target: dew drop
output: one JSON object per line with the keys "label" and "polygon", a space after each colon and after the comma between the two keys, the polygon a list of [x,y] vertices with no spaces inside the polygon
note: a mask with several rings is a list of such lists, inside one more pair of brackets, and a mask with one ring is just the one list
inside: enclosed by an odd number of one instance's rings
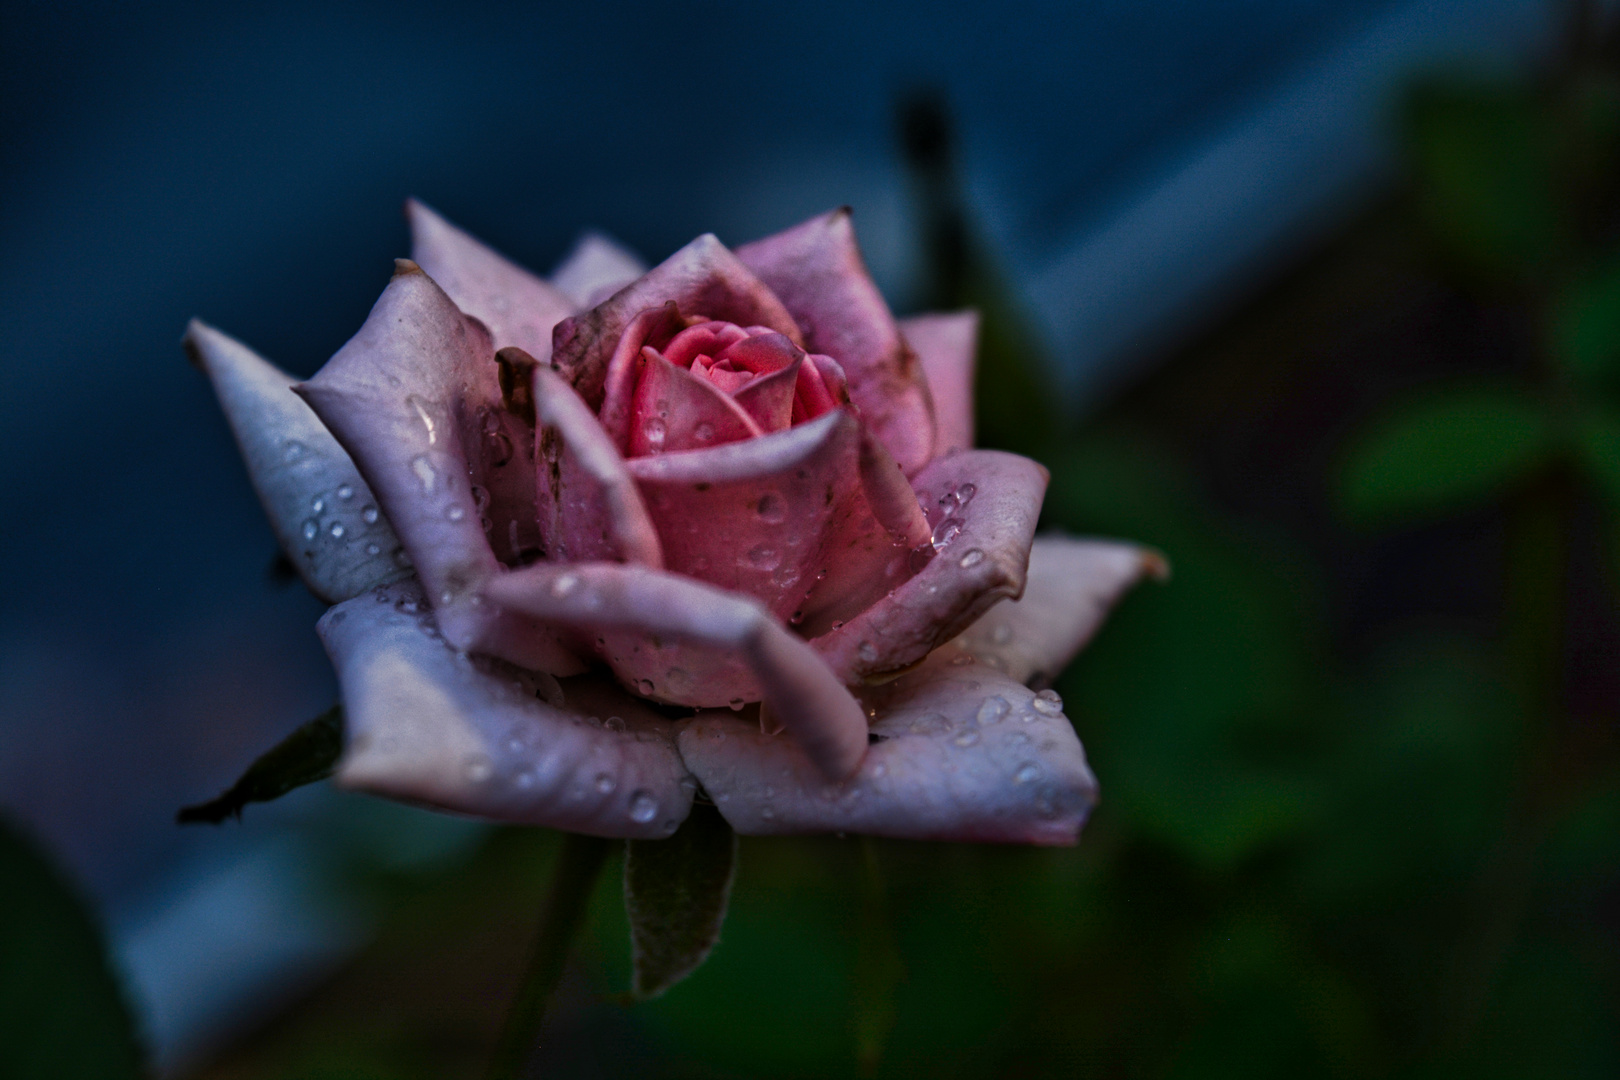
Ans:
{"label": "dew drop", "polygon": [[497,467],[504,465],[512,458],[514,451],[512,440],[502,431],[497,430],[483,435],[484,458],[490,466]]}
{"label": "dew drop", "polygon": [[340,522],[333,522],[329,528],[330,535],[335,539],[341,539],[345,534],[346,530],[344,525]]}
{"label": "dew drop", "polygon": [[418,603],[414,600],[407,598],[403,598],[395,602],[395,609],[405,614],[415,614],[419,609]]}
{"label": "dew drop", "polygon": [[1000,645],[1005,645],[1012,639],[1012,629],[1007,623],[998,623],[991,631],[991,640],[993,644]]}
{"label": "dew drop", "polygon": [[376,507],[372,505],[367,505],[362,509],[361,514],[362,519],[367,525],[376,523],[379,517],[379,513]]}
{"label": "dew drop", "polygon": [[605,730],[616,732],[621,732],[625,730],[625,721],[620,716],[610,715],[604,720],[603,725]]}
{"label": "dew drop", "polygon": [[994,695],[984,700],[976,715],[977,724],[988,725],[1000,722],[1006,714],[1010,707],[1006,699],[999,695]]}
{"label": "dew drop", "polygon": [[633,794],[630,800],[630,816],[633,821],[644,824],[651,821],[657,816],[658,808],[656,800],[650,793],[644,790],[639,790]]}
{"label": "dew drop", "polygon": [[738,697],[730,699],[728,703],[729,707],[734,711],[739,711],[744,708],[745,702],[743,698]]}
{"label": "dew drop", "polygon": [[953,740],[954,744],[960,747],[969,747],[979,742],[980,736],[978,732],[974,730],[967,730],[957,735]]}
{"label": "dew drop", "polygon": [[872,662],[876,660],[878,656],[878,651],[875,645],[869,641],[861,641],[857,649],[857,654],[860,660],[864,662]]}
{"label": "dew drop", "polygon": [[381,550],[378,544],[372,543],[367,545],[366,551],[368,555],[373,556],[379,555]]}
{"label": "dew drop", "polygon": [[656,454],[662,451],[668,430],[663,420],[656,417],[649,417],[643,422],[642,432],[648,446],[649,453]]}
{"label": "dew drop", "polygon": [[959,565],[964,569],[976,566],[984,560],[985,554],[982,550],[974,548],[965,553],[959,561]]}
{"label": "dew drop", "polygon": [[788,621],[790,625],[800,625],[803,621],[805,617],[803,610],[793,612],[790,616]]}
{"label": "dew drop", "polygon": [[770,492],[761,496],[757,505],[757,513],[761,520],[771,524],[779,523],[785,519],[786,513],[786,503],[782,496],[774,492]]}
{"label": "dew drop", "polygon": [[886,764],[880,762],[874,764],[871,769],[871,775],[875,778],[880,778],[887,774]]}
{"label": "dew drop", "polygon": [[750,549],[745,555],[746,565],[761,571],[774,571],[781,563],[781,554],[777,549],[767,544],[759,544]]}
{"label": "dew drop", "polygon": [[530,790],[535,786],[536,780],[534,773],[528,770],[521,770],[513,778],[514,785],[521,790]]}
{"label": "dew drop", "polygon": [[488,508],[490,501],[490,496],[488,491],[484,487],[477,485],[471,485],[470,492],[474,501],[474,505],[477,510],[481,512]]}
{"label": "dew drop", "polygon": [[1048,716],[1058,715],[1062,709],[1062,699],[1055,691],[1048,689],[1039,692],[1033,700],[1032,705],[1036,711]]}
{"label": "dew drop", "polygon": [[600,773],[595,777],[594,784],[596,790],[603,795],[611,794],[615,790],[616,781],[609,773]]}
{"label": "dew drop", "polygon": [[652,694],[655,688],[653,682],[649,679],[644,678],[636,681],[636,688],[639,693],[644,696],[648,696]]}
{"label": "dew drop", "polygon": [[932,545],[935,551],[939,551],[945,547],[961,533],[964,523],[959,519],[951,517],[943,520],[934,529],[931,540]]}
{"label": "dew drop", "polygon": [[437,480],[437,474],[432,464],[425,455],[420,455],[412,459],[409,467],[418,479],[425,494],[431,494],[434,490]]}
{"label": "dew drop", "polygon": [[354,494],[354,488],[348,484],[342,484],[336,489],[336,493],[339,499],[348,500],[352,498]]}
{"label": "dew drop", "polygon": [[490,760],[482,755],[473,755],[464,761],[464,772],[467,780],[473,783],[481,783],[488,779],[492,772],[492,766]]}
{"label": "dew drop", "polygon": [[775,812],[773,808],[769,806],[763,806],[760,811],[760,816],[766,820],[771,820],[775,818]]}
{"label": "dew drop", "polygon": [[466,515],[465,509],[460,504],[454,504],[447,508],[446,513],[447,519],[453,522],[458,522],[464,519]]}
{"label": "dew drop", "polygon": [[319,532],[319,527],[318,522],[313,519],[307,519],[302,526],[302,531],[303,535],[306,540],[314,540]]}
{"label": "dew drop", "polygon": [[715,435],[715,431],[713,425],[707,422],[700,422],[695,428],[693,433],[695,441],[704,442],[712,441]]}
{"label": "dew drop", "polygon": [[436,423],[427,408],[426,402],[421,398],[415,395],[409,395],[406,402],[413,408],[426,431],[430,445],[435,444],[437,440]]}
{"label": "dew drop", "polygon": [[554,597],[564,597],[575,591],[581,582],[580,576],[571,572],[565,572],[554,579],[550,586],[550,591]]}
{"label": "dew drop", "polygon": [[283,448],[283,460],[289,463],[295,461],[301,457],[305,451],[305,447],[301,442],[295,441],[288,441]]}
{"label": "dew drop", "polygon": [[325,502],[323,497],[317,497],[312,500],[311,509],[314,513],[318,514],[324,511],[325,507]]}
{"label": "dew drop", "polygon": [[1033,763],[1024,763],[1018,767],[1013,776],[1014,782],[1020,784],[1030,783],[1037,779],[1040,774],[1039,767]]}

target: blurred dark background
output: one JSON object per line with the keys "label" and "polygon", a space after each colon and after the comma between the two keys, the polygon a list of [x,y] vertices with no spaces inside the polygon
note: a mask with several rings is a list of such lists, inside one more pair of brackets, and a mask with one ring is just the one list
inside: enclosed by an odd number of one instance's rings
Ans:
{"label": "blurred dark background", "polygon": [[4,342],[0,747],[0,1032],[61,1030],[50,1075],[128,1076],[138,1052],[161,1074],[219,1078],[476,1076],[517,978],[556,840],[541,830],[495,830],[311,787],[218,830],[175,828],[174,808],[217,793],[258,753],[331,702],[336,688],[312,630],[320,604],[270,573],[274,545],[208,389],[177,346],[186,319],[200,315],[295,372],[310,373],[357,328],[407,241],[398,206],[412,193],[530,267],[545,271],[590,226],[656,260],[703,230],[735,243],[850,203],[870,264],[897,311],[972,304],[986,313],[980,397],[984,441],[1040,456],[1053,470],[1049,525],[1147,541],[1168,553],[1177,577],[1132,598],[1060,684],[1106,796],[1077,850],[1034,851],[845,840],[745,841],[732,918],[710,964],[655,1004],[624,1007],[628,942],[613,873],[605,877],[541,1053],[546,1076],[1616,1076],[1620,966],[1620,627],[1613,602],[1620,555],[1620,93],[1607,5],[1529,0],[1111,1],[1085,4],[318,5],[4,4],[0,14],[0,341]]}

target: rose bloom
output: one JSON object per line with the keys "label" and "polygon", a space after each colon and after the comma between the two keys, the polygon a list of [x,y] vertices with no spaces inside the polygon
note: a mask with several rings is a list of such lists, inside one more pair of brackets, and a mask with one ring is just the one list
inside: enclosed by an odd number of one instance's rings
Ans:
{"label": "rose bloom", "polygon": [[649,271],[612,243],[589,236],[548,280],[520,268],[413,200],[406,205],[414,243],[358,333],[310,380],[299,384],[227,336],[194,321],[186,344],[212,380],[282,545],[312,590],[333,605],[317,626],[340,679],[348,742],[335,778],[343,786],[465,814],[613,837],[667,837],[702,796],[745,835],[844,831],[917,838],[1073,844],[1096,795],[1081,746],[1053,691],[1032,691],[1062,669],[1129,585],[1163,564],[1132,544],[1034,536],[1048,473],[1031,459],[972,447],[975,315],[939,313],[896,322],[866,271],[845,209],[733,250],[704,235]]}

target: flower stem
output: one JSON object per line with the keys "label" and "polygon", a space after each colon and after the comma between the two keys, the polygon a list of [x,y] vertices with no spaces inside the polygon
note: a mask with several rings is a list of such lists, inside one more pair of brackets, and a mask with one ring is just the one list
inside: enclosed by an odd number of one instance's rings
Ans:
{"label": "flower stem", "polygon": [[558,853],[550,886],[541,909],[539,925],[523,981],[511,1006],[486,1075],[489,1080],[517,1080],[525,1074],[525,1068],[536,1049],[546,1004],[561,977],[574,935],[582,921],[590,894],[614,841],[565,832]]}

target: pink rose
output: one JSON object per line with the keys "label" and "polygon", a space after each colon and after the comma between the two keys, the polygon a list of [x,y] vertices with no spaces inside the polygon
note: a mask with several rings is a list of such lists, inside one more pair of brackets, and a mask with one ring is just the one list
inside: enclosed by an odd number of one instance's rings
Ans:
{"label": "pink rose", "polygon": [[740,833],[848,831],[917,838],[1074,843],[1096,788],[1057,695],[1025,685],[1066,665],[1122,593],[1158,561],[1131,544],[1034,537],[1047,471],[1016,454],[971,449],[975,317],[968,312],[895,321],[865,270],[846,210],[832,212],[733,251],[705,235],[648,272],[609,242],[589,238],[548,281],[517,266],[412,201],[413,247],[360,330],[310,381],[298,385],[227,336],[194,322],[186,340],[212,378],[281,541],[314,592],[335,604],[317,627],[340,677],[349,740],[337,777],[344,786],[479,816],[607,836],[660,837],[674,831],[701,790]]}

